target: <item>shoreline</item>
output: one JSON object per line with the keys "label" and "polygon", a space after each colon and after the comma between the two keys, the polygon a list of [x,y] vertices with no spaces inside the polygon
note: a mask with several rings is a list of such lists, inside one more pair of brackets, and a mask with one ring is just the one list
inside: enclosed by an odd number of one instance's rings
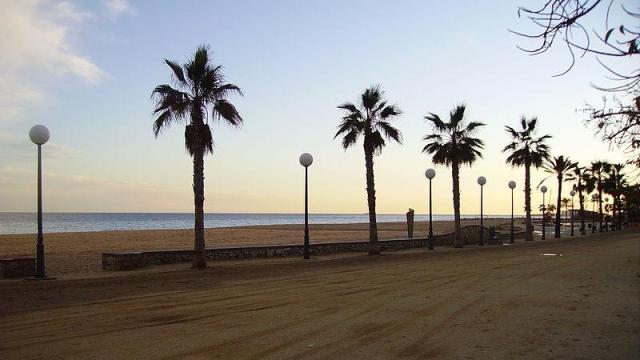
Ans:
{"label": "shoreline", "polygon": [[[76,231],[56,231],[48,232],[45,225],[44,234],[47,235],[79,234],[92,233],[109,233],[126,232],[169,231],[186,231],[193,230],[193,227],[175,228],[159,228],[137,229],[90,230]],[[249,225],[235,225],[229,226],[207,227],[205,222],[205,231],[217,229],[229,229],[246,228],[248,229],[274,227],[292,227],[303,226],[304,223],[261,224]],[[368,222],[355,222],[351,223],[309,223],[309,227],[326,226],[368,226]],[[38,233],[34,231],[26,233],[0,233],[0,241],[2,241],[2,237],[17,236],[34,236]],[[484,216],[484,221],[509,221],[510,217],[498,217],[494,216]],[[384,221],[376,223],[379,225],[403,224],[406,228],[406,221]],[[461,221],[464,223],[471,221],[479,221],[479,216],[475,217],[461,217]],[[423,224],[427,227],[428,221],[424,220],[414,220],[414,232],[417,225]],[[514,216],[514,220],[516,224],[525,220],[525,216]],[[433,220],[433,224],[440,223],[453,223],[454,220]],[[532,221],[535,225],[537,219],[533,216]],[[320,214],[323,215],[342,215],[340,214]],[[130,213],[134,215],[139,213]],[[416,214],[423,216],[425,214]],[[117,213],[120,214],[128,214],[126,213]]]}

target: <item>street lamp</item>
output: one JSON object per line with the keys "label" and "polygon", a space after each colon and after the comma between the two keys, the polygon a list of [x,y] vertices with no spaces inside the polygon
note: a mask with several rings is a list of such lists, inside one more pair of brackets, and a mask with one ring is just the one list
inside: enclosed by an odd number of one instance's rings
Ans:
{"label": "street lamp", "polygon": [[303,255],[304,259],[309,259],[309,239],[308,216],[308,168],[313,162],[313,157],[308,153],[302,153],[299,159],[300,164],[305,168],[305,219],[304,240],[304,244]]}
{"label": "street lamp", "polygon": [[516,187],[516,182],[514,181],[508,181],[508,186],[511,190],[511,220],[510,239],[510,243],[514,243],[514,190]]}
{"label": "street lamp", "polygon": [[37,228],[38,232],[37,236],[36,257],[36,271],[35,278],[40,279],[46,279],[44,245],[42,219],[42,166],[41,147],[48,141],[50,136],[48,128],[43,125],[35,125],[30,129],[29,136],[32,142],[37,145],[38,153],[38,164],[37,187]]}
{"label": "street lamp", "polygon": [[605,231],[608,232],[609,230],[609,223],[606,219],[608,215],[608,206],[609,198],[607,197],[606,196],[604,200],[605,202],[605,214],[604,218],[605,222],[604,221]]}
{"label": "street lamp", "polygon": [[592,234],[595,233],[595,206],[596,202],[598,199],[598,195],[593,193],[591,198],[592,200]]}
{"label": "street lamp", "polygon": [[478,177],[477,181],[480,186],[480,246],[484,246],[484,236],[483,215],[483,187],[486,183],[486,178],[483,176],[479,176],[481,177]]}
{"label": "street lamp", "polygon": [[571,231],[570,236],[574,236],[574,197],[576,193],[575,189],[570,191],[571,199],[571,211],[570,215],[571,219]]}
{"label": "street lamp", "polygon": [[545,194],[547,191],[547,187],[543,185],[540,189],[543,195],[542,214],[542,233],[541,240],[545,240],[546,238],[546,228],[545,230],[546,222],[546,215]]}
{"label": "street lamp", "polygon": [[626,226],[626,222],[624,219],[626,218],[626,214],[625,199],[624,195],[620,195],[619,202],[619,227],[621,230]]}
{"label": "street lamp", "polygon": [[433,244],[434,240],[433,234],[432,219],[432,180],[436,174],[435,169],[430,168],[425,171],[425,177],[428,179],[429,183],[429,227],[427,239],[428,246],[428,250],[434,250]]}

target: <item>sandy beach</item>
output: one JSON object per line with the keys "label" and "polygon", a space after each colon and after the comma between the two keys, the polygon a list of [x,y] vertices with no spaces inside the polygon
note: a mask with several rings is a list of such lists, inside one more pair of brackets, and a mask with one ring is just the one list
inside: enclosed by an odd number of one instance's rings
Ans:
{"label": "sandy beach", "polygon": [[[45,234],[47,269],[50,276],[77,275],[101,271],[101,252],[181,249],[193,249],[193,230],[145,230],[139,231],[82,232]],[[273,225],[206,229],[205,234],[208,248],[262,245],[277,245],[300,244],[303,240],[303,225]],[[368,224],[325,224],[310,226],[311,242],[358,241],[368,240]],[[35,235],[0,235],[0,256],[6,257],[17,256],[35,256]],[[379,239],[407,237],[406,223],[379,223]],[[453,231],[453,221],[434,222],[434,232],[439,233]],[[486,219],[486,226],[502,226],[507,230],[509,219]],[[414,237],[424,236],[427,229],[427,222],[415,223]],[[479,220],[462,220],[462,225],[478,224]]]}
{"label": "sandy beach", "polygon": [[[639,232],[627,231],[567,239],[517,243],[513,246],[456,249],[443,248],[431,253],[417,250],[399,252],[376,257],[355,254],[304,261],[295,258],[269,262],[219,263],[216,267],[201,271],[190,270],[187,265],[164,267],[165,271],[135,271],[99,278],[35,282],[12,280],[0,282],[0,298],[4,299],[0,314],[0,359],[72,358],[205,359],[243,358],[248,359],[498,359],[632,359],[640,356],[640,249]],[[563,256],[540,256],[548,252]]]}

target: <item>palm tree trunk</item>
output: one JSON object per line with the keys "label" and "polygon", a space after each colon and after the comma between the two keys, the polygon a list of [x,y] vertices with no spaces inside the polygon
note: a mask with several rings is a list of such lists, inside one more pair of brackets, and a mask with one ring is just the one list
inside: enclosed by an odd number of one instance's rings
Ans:
{"label": "palm tree trunk", "polygon": [[585,224],[584,211],[584,197],[582,191],[579,191],[578,195],[579,195],[580,218],[580,224],[581,222],[580,230],[580,234],[585,236],[586,232]]}
{"label": "palm tree trunk", "polygon": [[558,190],[557,199],[556,210],[555,221],[554,238],[560,238],[561,220],[561,201],[562,187],[563,177],[564,176],[560,175],[557,177],[558,183]]}
{"label": "palm tree trunk", "polygon": [[617,227],[617,221],[616,217],[617,207],[617,199],[615,195],[613,195],[612,215],[611,224],[613,229],[616,229]]}
{"label": "palm tree trunk", "polygon": [[373,150],[367,140],[364,146],[366,169],[366,186],[368,204],[369,218],[369,255],[380,255],[380,246],[378,240],[376,213],[376,201],[373,162]]}
{"label": "palm tree trunk", "polygon": [[599,232],[603,232],[603,216],[602,197],[602,185],[600,177],[598,179],[598,188],[599,200],[598,198],[599,206]]}
{"label": "palm tree trunk", "polygon": [[525,204],[526,222],[525,241],[533,241],[533,230],[531,214],[531,196],[530,173],[530,164],[526,162],[525,167],[525,187],[524,191],[525,195]]}
{"label": "palm tree trunk", "polygon": [[620,194],[618,194],[618,230],[622,230],[622,202],[620,199]]}
{"label": "palm tree trunk", "polygon": [[204,200],[204,149],[202,144],[197,144],[197,152],[194,156],[193,162],[194,166],[193,181],[195,215],[195,227],[194,252],[192,262],[192,268],[203,269],[207,267],[205,249],[204,226],[204,212],[203,208]]}
{"label": "palm tree trunk", "polygon": [[459,178],[459,165],[457,162],[453,162],[452,165],[453,198],[454,212],[454,223],[455,227],[454,238],[454,247],[459,248],[463,248],[464,242],[461,236],[460,205]]}

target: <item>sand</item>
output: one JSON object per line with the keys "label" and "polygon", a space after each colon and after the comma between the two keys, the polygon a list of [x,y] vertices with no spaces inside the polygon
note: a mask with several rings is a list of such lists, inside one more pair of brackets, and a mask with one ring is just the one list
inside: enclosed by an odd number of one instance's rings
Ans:
{"label": "sand", "polygon": [[[53,276],[76,275],[101,271],[101,252],[108,252],[179,249],[193,249],[193,230],[146,230],[144,231],[122,231],[45,234],[46,258],[48,275]],[[207,247],[227,247],[261,245],[277,245],[300,244],[303,240],[303,225],[274,225],[207,229],[205,233]],[[341,224],[337,225],[311,225],[311,242],[360,241],[368,239],[368,224]],[[0,257],[24,256],[35,256],[35,235],[0,235]],[[405,223],[380,223],[379,228],[379,239],[402,238],[407,236]],[[453,222],[434,222],[434,233],[453,231]],[[427,226],[425,222],[419,222],[415,224],[414,236],[424,236]],[[497,225],[508,226],[509,220],[501,219],[487,219],[487,226]],[[462,225],[477,224],[480,220],[464,220]]]}
{"label": "sand", "polygon": [[[513,246],[406,251],[371,257],[364,255],[325,257],[305,262],[300,259],[217,263],[216,267],[202,271],[191,270],[185,265],[118,273],[108,277],[70,280],[64,279],[41,282],[18,280],[0,281],[0,359],[66,358],[177,359],[539,359],[551,358],[588,359],[636,359],[640,357],[640,232],[624,231],[567,239],[517,243]],[[564,256],[540,256],[550,252]]]}

